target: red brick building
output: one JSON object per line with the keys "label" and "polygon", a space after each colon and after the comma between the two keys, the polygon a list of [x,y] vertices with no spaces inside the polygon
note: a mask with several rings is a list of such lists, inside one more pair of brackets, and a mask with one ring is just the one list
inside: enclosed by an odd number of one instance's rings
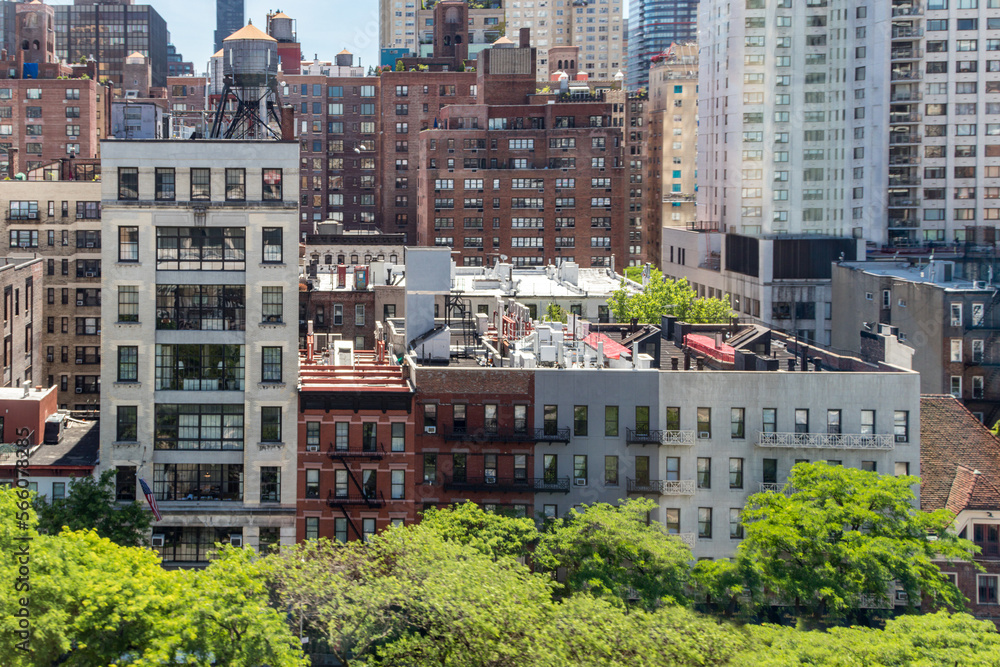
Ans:
{"label": "red brick building", "polygon": [[961,536],[974,542],[982,550],[975,560],[982,570],[978,571],[970,564],[939,563],[942,572],[956,583],[967,600],[967,611],[980,619],[991,620],[1000,627],[1000,441],[958,400],[950,395],[925,395],[921,397],[920,418],[921,440],[920,464],[921,488],[921,510],[930,511],[945,508],[955,514],[954,530]]}
{"label": "red brick building", "polygon": [[300,289],[299,297],[300,311],[300,336],[305,340],[307,322],[312,321],[315,333],[339,335],[343,341],[351,341],[356,350],[370,350],[375,349],[374,322],[382,316],[375,313],[375,296],[370,266],[336,264],[332,265],[317,265],[316,278],[310,277],[303,284],[305,290]]}
{"label": "red brick building", "polygon": [[300,366],[300,400],[298,422],[298,465],[297,540],[322,537],[343,541],[361,539],[396,523],[410,523],[416,520],[416,446],[414,430],[413,389],[402,367],[379,360],[377,352],[354,352],[344,364],[343,355],[325,359],[342,365],[324,364],[321,357],[303,357]]}
{"label": "red brick building", "polygon": [[[534,374],[521,371],[479,367],[470,359],[468,363],[439,368],[423,366],[412,369],[416,387],[417,449],[420,485],[416,492],[422,508],[472,501],[487,509],[511,511],[519,515],[532,516],[535,494],[542,480],[534,479],[534,447],[537,442],[569,442],[569,431],[546,434],[532,424],[534,383]],[[569,491],[569,481],[568,477],[553,487],[546,490]]]}

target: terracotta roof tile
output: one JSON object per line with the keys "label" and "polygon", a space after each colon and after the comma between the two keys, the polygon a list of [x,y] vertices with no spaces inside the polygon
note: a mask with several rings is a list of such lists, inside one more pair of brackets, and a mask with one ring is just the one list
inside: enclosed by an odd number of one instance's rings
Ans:
{"label": "terracotta roof tile", "polygon": [[922,395],[921,400],[920,430],[921,436],[920,467],[921,471],[921,509],[932,510],[946,507],[956,513],[964,509],[1000,509],[1000,441],[959,401],[950,395]]}

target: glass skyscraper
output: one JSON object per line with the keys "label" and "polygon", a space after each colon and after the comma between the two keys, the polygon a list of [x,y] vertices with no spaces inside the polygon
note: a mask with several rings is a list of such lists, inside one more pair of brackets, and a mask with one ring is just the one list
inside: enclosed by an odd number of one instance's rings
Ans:
{"label": "glass skyscraper", "polygon": [[658,54],[667,50],[673,42],[680,43],[697,41],[697,0],[631,0],[629,7],[629,16],[627,84],[630,89],[644,88],[648,87],[648,76],[651,59]]}
{"label": "glass skyscraper", "polygon": [[223,49],[223,40],[227,37],[240,29],[245,25],[244,18],[244,0],[216,0],[217,25],[214,35],[214,53]]}

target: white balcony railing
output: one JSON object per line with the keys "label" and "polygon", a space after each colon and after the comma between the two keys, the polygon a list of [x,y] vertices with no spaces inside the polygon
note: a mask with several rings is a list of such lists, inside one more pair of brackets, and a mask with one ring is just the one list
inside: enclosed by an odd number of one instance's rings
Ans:
{"label": "white balcony railing", "polygon": [[684,543],[690,548],[693,549],[695,545],[696,541],[695,533],[672,533],[671,536],[680,539]]}
{"label": "white balcony railing", "polygon": [[783,493],[789,496],[790,492],[784,483],[767,483],[761,482],[759,485],[759,492],[763,493],[768,492]]}
{"label": "white balcony railing", "polygon": [[661,432],[661,443],[665,445],[694,445],[696,440],[696,435],[694,430],[665,430]]}
{"label": "white balcony railing", "polygon": [[894,448],[894,436],[890,434],[833,434],[789,433],[759,433],[756,445],[762,447],[840,449],[881,450],[890,450]]}
{"label": "white balcony railing", "polygon": [[694,495],[696,488],[695,480],[665,480],[660,482],[660,495]]}

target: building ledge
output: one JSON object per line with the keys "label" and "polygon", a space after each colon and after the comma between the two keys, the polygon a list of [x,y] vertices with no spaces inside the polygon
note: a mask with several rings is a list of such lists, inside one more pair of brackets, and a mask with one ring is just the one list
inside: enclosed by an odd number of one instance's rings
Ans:
{"label": "building ledge", "polygon": [[257,447],[261,450],[267,450],[282,449],[286,446],[284,442],[260,442]]}
{"label": "building ledge", "polygon": [[258,389],[264,390],[273,389],[282,389],[287,387],[286,383],[282,382],[259,382],[257,385]]}

